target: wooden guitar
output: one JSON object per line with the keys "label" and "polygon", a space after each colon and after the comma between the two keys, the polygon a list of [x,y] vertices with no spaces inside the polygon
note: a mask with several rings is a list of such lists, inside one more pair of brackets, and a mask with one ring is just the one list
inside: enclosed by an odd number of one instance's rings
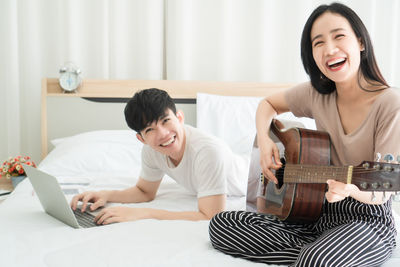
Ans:
{"label": "wooden guitar", "polygon": [[[363,191],[400,191],[400,165],[390,163],[365,161],[358,166],[330,166],[330,139],[328,134],[324,132],[294,127],[285,130],[283,124],[277,120],[272,121],[271,130],[284,146],[284,155],[282,159],[283,167],[275,172],[278,182],[278,186],[264,178],[261,173],[261,191],[256,200],[257,211],[263,213],[277,216],[281,220],[304,222],[311,222],[317,220],[321,213],[327,188],[326,180],[332,179],[346,183],[354,184]],[[257,160],[258,166],[260,161],[253,156],[251,165],[255,165],[253,161]],[[255,149],[258,147],[255,141]]]}

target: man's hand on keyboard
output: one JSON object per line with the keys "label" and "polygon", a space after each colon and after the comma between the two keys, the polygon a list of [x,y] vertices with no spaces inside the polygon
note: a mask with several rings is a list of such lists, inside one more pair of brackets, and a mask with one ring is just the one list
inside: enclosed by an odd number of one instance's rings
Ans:
{"label": "man's hand on keyboard", "polygon": [[147,217],[148,209],[144,208],[134,208],[119,206],[113,206],[115,207],[110,207],[102,209],[97,215],[95,218],[95,222],[98,224],[107,224],[119,222],[131,221],[148,218]]}
{"label": "man's hand on keyboard", "polygon": [[94,203],[90,205],[89,211],[93,211],[98,208],[103,206],[107,203],[109,195],[109,191],[88,191],[77,195],[73,197],[70,204],[72,209],[76,210],[79,201],[83,202],[82,203],[81,210],[84,213],[88,205],[88,203]]}

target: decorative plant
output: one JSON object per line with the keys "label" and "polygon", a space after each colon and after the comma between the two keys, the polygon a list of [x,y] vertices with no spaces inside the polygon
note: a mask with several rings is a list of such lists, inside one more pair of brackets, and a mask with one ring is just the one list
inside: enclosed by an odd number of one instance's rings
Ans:
{"label": "decorative plant", "polygon": [[10,157],[8,160],[4,161],[0,168],[0,176],[4,177],[9,178],[13,176],[21,176],[25,175],[25,172],[21,163],[23,163],[30,166],[36,167],[36,165],[31,159],[29,156],[17,156],[15,157]]}

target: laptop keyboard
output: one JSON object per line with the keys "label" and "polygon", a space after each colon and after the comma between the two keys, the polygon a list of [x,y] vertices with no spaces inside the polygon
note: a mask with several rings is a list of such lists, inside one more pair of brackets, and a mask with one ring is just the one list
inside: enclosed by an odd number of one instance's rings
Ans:
{"label": "laptop keyboard", "polygon": [[85,212],[82,213],[80,209],[75,209],[77,210],[73,210],[75,216],[80,226],[87,228],[96,226],[100,226],[94,222],[94,220],[95,216],[89,213]]}

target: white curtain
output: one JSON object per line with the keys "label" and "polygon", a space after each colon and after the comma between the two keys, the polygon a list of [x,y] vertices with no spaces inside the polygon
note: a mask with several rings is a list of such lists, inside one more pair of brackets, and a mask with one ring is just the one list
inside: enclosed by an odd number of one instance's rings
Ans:
{"label": "white curtain", "polygon": [[81,68],[83,78],[116,79],[163,79],[164,50],[164,0],[0,0],[0,31],[1,35],[0,64],[0,123],[0,161],[10,156],[22,154],[32,156],[36,162],[40,161],[40,110],[41,78],[46,77],[58,77],[60,68],[64,62],[71,61]]}
{"label": "white curtain", "polygon": [[[302,30],[307,18],[316,7],[321,4],[328,4],[334,1],[290,0],[174,0],[168,1],[167,12],[167,73],[169,79],[241,81],[287,82],[294,83],[307,80],[300,58],[300,41]],[[341,1],[356,11],[365,24],[372,38],[379,66],[389,84],[400,86],[400,29],[399,25],[400,5],[399,0],[349,0]]]}
{"label": "white curtain", "polygon": [[[67,61],[72,61],[81,68],[83,78],[128,79],[214,80],[227,81],[257,81],[295,83],[307,80],[300,58],[300,37],[304,23],[313,9],[320,4],[333,1],[299,0],[0,0],[0,7],[0,149],[0,161],[12,155],[24,154],[32,156],[36,161],[40,162],[40,100],[41,78],[46,77],[57,77],[60,66]],[[389,84],[400,87],[400,29],[399,25],[400,5],[399,0],[348,0],[343,2],[355,10],[366,24],[372,38],[379,66]]]}

